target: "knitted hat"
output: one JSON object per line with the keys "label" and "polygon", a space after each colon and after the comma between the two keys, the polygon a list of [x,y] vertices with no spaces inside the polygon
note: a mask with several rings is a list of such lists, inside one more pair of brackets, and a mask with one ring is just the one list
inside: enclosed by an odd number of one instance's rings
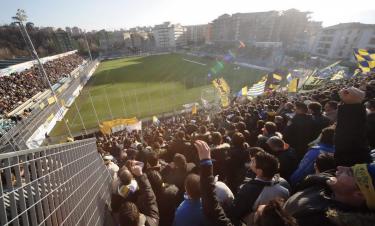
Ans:
{"label": "knitted hat", "polygon": [[373,164],[357,164],[352,167],[354,178],[355,176],[356,183],[364,197],[365,197],[367,206],[370,209],[375,210],[375,188],[374,190],[375,184],[375,163],[371,163]]}

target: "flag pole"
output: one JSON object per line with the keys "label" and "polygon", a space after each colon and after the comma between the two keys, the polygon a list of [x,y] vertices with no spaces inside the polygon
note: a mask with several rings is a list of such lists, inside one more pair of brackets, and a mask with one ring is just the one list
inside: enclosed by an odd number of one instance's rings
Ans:
{"label": "flag pole", "polygon": [[78,113],[78,115],[80,119],[80,120],[85,132],[85,135],[87,135],[87,131],[81,115],[78,107],[76,103],[76,101],[74,101],[74,104],[76,109]]}
{"label": "flag pole", "polygon": [[136,88],[134,91],[134,92],[136,103],[137,110],[138,118],[140,117],[140,113],[139,108],[138,100],[136,92]]}
{"label": "flag pole", "polygon": [[147,93],[148,99],[149,107],[151,110],[151,114],[153,114],[154,110],[153,112],[153,107],[150,99],[150,95],[149,90],[150,92],[150,86],[148,82],[147,85],[148,89]]}
{"label": "flag pole", "polygon": [[107,104],[108,106],[108,108],[110,112],[112,120],[114,119],[113,115],[109,102],[106,90],[107,89],[103,88],[104,90],[105,95]]}
{"label": "flag pole", "polygon": [[98,127],[100,124],[99,119],[94,105],[93,102],[92,97],[90,93],[90,91],[88,91],[89,96],[91,104],[93,108],[94,113],[97,121]]}
{"label": "flag pole", "polygon": [[119,88],[118,88],[120,92],[121,96],[122,103],[125,115],[123,116],[127,117],[128,116],[126,108],[125,99],[124,95],[121,89]]}

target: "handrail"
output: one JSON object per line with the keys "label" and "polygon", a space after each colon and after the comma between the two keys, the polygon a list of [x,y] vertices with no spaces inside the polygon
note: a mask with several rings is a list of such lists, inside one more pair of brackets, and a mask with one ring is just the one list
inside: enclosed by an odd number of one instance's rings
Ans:
{"label": "handrail", "polygon": [[0,160],[8,158],[16,157],[16,156],[29,154],[38,152],[58,147],[63,147],[68,146],[74,144],[87,143],[96,142],[96,138],[90,138],[86,139],[77,141],[60,144],[55,144],[44,147],[37,148],[33,149],[29,149],[21,150],[16,152],[12,152],[0,153]]}

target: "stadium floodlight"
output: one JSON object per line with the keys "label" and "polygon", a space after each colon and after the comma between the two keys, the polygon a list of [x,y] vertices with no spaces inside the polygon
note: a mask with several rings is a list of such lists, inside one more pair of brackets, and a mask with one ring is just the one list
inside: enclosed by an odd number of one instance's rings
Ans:
{"label": "stadium floodlight", "polygon": [[[60,109],[62,109],[60,104],[57,99],[57,95],[53,89],[49,79],[41,61],[35,49],[31,39],[23,23],[27,20],[27,16],[25,11],[22,9],[18,9],[16,14],[17,15],[11,18],[19,25],[21,29],[24,33],[26,37],[26,44],[30,47],[33,57],[37,60],[40,71],[41,71],[45,81],[46,81],[56,101],[55,101],[60,111]],[[69,135],[69,136],[73,138],[72,134],[66,122],[66,121],[63,120],[68,131]]]}
{"label": "stadium floodlight", "polygon": [[93,60],[92,57],[91,52],[87,39],[86,35],[86,31],[83,32],[85,40],[89,55],[91,62]]}

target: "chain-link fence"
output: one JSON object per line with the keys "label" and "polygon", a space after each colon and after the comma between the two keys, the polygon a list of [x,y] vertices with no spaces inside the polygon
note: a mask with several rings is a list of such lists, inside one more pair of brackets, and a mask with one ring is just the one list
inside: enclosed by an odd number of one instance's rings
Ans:
{"label": "chain-link fence", "polygon": [[104,225],[105,218],[106,207],[110,199],[110,191],[111,177],[96,149],[96,144],[95,139],[86,139],[86,140],[58,145],[54,145],[43,148],[33,149],[8,153],[0,154],[0,171],[1,175],[0,190],[0,223],[5,226],[10,225]]}

